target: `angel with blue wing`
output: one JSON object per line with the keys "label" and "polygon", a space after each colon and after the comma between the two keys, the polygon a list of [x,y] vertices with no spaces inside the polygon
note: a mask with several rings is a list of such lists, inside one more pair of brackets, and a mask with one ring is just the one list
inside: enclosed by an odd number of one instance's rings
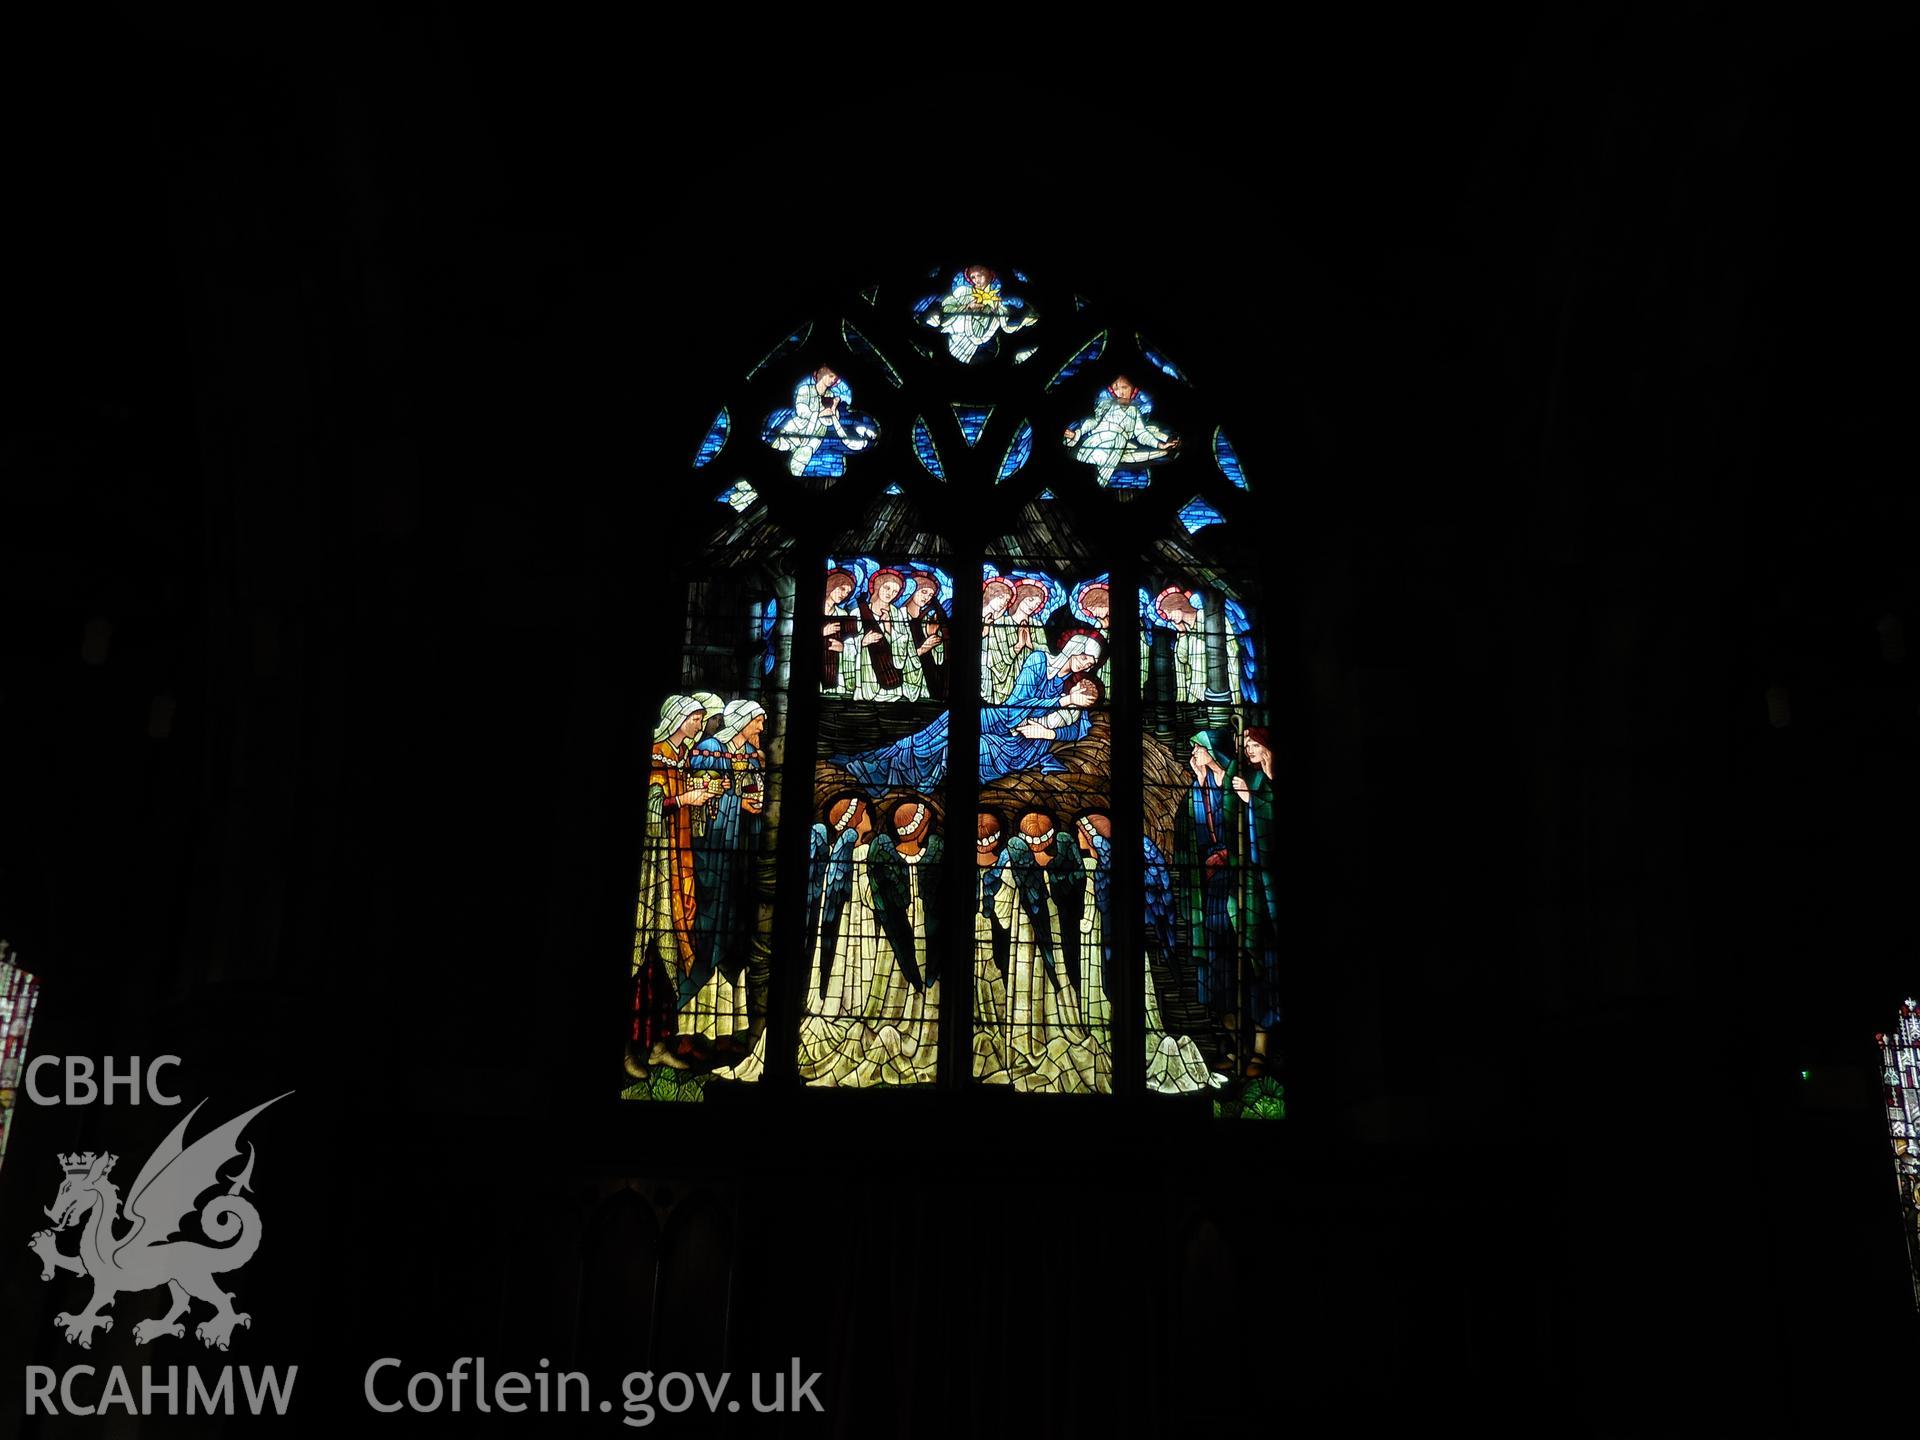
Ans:
{"label": "angel with blue wing", "polygon": [[[1170,585],[1160,591],[1153,601],[1152,616],[1157,629],[1170,635],[1174,699],[1185,703],[1240,703],[1243,697],[1241,645],[1230,612],[1218,638],[1210,635],[1203,623],[1203,598],[1183,585]],[[1209,644],[1215,637],[1224,649],[1222,670],[1228,687],[1216,691],[1210,684]]]}
{"label": "angel with blue wing", "polygon": [[1119,376],[1099,394],[1093,416],[1064,431],[1064,440],[1078,461],[1096,466],[1098,482],[1103,488],[1113,483],[1117,470],[1155,463],[1169,459],[1181,443],[1178,437],[1148,420],[1152,402],[1125,375]]}
{"label": "angel with blue wing", "polygon": [[1015,571],[1005,575],[991,574],[983,581],[982,699],[992,705],[1006,702],[1021,666],[1031,653],[1046,648],[1045,614],[1052,608],[1059,588],[1049,576]]}
{"label": "angel with blue wing", "polygon": [[826,577],[822,617],[822,693],[844,695],[851,690],[857,673],[858,643],[862,635],[861,620],[852,598],[865,581],[859,560],[838,564],[830,560]]}
{"label": "angel with blue wing", "polygon": [[1110,906],[1112,882],[1112,829],[1110,817],[1100,813],[1090,813],[1077,818],[1074,835],[1085,865],[1086,891],[1080,917],[1082,982],[1080,988],[1088,1030],[1103,1037],[1111,1025],[1111,987]]}
{"label": "angel with blue wing", "polygon": [[1239,698],[1250,704],[1257,704],[1261,699],[1251,621],[1245,607],[1238,601],[1230,597],[1225,600],[1227,632],[1231,654],[1237,651],[1237,664],[1235,668],[1240,686]]}
{"label": "angel with blue wing", "polygon": [[1018,298],[1004,297],[997,273],[984,265],[971,265],[954,277],[950,293],[934,302],[927,301],[922,312],[923,323],[944,333],[951,357],[966,364],[981,356],[983,349],[990,355],[996,334],[1012,334],[1033,324],[1037,319]]}
{"label": "angel with blue wing", "polygon": [[870,416],[851,411],[852,390],[832,367],[822,365],[795,387],[792,404],[769,415],[762,436],[777,451],[790,452],[788,468],[792,475],[838,476],[844,473],[845,455],[865,449],[879,434]]}
{"label": "angel with blue wing", "polygon": [[870,893],[884,944],[878,947],[863,1018],[865,1056],[850,1078],[854,1085],[927,1083],[937,1077],[938,954],[942,936],[940,861],[944,850],[929,804],[915,795],[894,806],[890,834],[877,835],[869,848]]}
{"label": "angel with blue wing", "polygon": [[922,563],[907,571],[912,585],[911,593],[903,600],[911,646],[910,663],[916,664],[922,676],[925,696],[943,703],[947,697],[945,641],[952,590],[951,580],[938,567]]}
{"label": "angel with blue wing", "polygon": [[975,998],[973,1076],[991,1083],[1012,1083],[1017,1067],[1008,1045],[1009,1006],[1007,984],[1011,970],[1011,930],[999,917],[997,901],[1007,867],[1006,825],[1002,816],[985,809],[978,814],[976,836],[976,877],[973,899]]}
{"label": "angel with blue wing", "polygon": [[1105,637],[1110,634],[1111,618],[1111,583],[1109,574],[1103,574],[1077,584],[1072,591],[1069,605],[1075,619]]}
{"label": "angel with blue wing", "polygon": [[1081,956],[1079,923],[1085,894],[1085,872],[1077,844],[1061,843],[1051,815],[1032,810],[1021,817],[1016,832],[1007,843],[1006,869],[995,902],[997,918],[1011,935],[1008,981],[1008,1051],[1017,1068],[1014,1089],[1087,1093],[1111,1091],[1111,1061],[1104,1045],[1088,1032],[1080,991],[1076,987]]}
{"label": "angel with blue wing", "polygon": [[865,1011],[879,959],[881,941],[868,861],[876,834],[876,817],[868,800],[850,792],[837,797],[827,808],[824,825],[816,825],[810,849],[817,858],[807,898],[811,917],[816,877],[820,897],[817,928],[813,932],[816,981],[809,991],[799,1033],[798,1070],[809,1085],[848,1084],[868,1051]]}
{"label": "angel with blue wing", "polygon": [[835,1016],[841,1012],[842,992],[835,966],[843,911],[853,890],[853,852],[862,839],[860,825],[866,801],[851,795],[840,797],[828,810],[830,821],[815,822],[811,830],[806,934],[815,938],[818,1013]]}

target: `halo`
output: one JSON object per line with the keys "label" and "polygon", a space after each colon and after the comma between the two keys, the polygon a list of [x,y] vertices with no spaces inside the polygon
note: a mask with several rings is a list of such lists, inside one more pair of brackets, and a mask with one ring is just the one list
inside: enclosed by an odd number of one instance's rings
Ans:
{"label": "halo", "polygon": [[1109,592],[1109,615],[1111,615],[1111,581],[1109,572],[1077,583],[1071,592],[1070,607],[1073,615],[1084,624],[1099,629],[1101,624],[1085,610],[1083,598],[1086,591],[1092,588],[1101,587],[1107,588]]}
{"label": "halo", "polygon": [[951,577],[942,567],[924,560],[915,560],[910,562],[906,568],[918,574],[927,575],[934,579],[938,588],[936,600],[944,612],[951,615],[954,589]]}

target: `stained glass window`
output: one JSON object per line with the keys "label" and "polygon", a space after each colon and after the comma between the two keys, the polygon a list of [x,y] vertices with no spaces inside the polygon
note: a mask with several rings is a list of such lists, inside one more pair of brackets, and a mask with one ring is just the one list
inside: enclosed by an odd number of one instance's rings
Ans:
{"label": "stained glass window", "polygon": [[903,384],[899,373],[872,342],[857,328],[847,321],[842,321],[843,337],[851,351],[872,360],[878,365],[890,385],[897,389]]}
{"label": "stained glass window", "polygon": [[966,444],[970,447],[976,444],[993,410],[992,405],[978,405],[956,404],[951,407]]}
{"label": "stained glass window", "polygon": [[1209,525],[1220,523],[1225,519],[1214,506],[1203,498],[1197,496],[1178,512],[1180,520],[1191,534]]}
{"label": "stained glass window", "polygon": [[827,559],[820,749],[829,759],[817,766],[807,888],[806,935],[813,954],[800,1025],[798,1066],[803,1082],[825,1086],[917,1085],[937,1080],[941,964],[945,944],[943,867],[948,841],[944,802],[948,725],[948,634],[954,589],[949,574],[931,558],[864,555]]}
{"label": "stained glass window", "polygon": [[6,942],[0,940],[0,1164],[4,1163],[11,1120],[22,1081],[38,986],[37,980],[16,963]]}
{"label": "stained glass window", "polygon": [[1101,487],[1144,488],[1150,483],[1146,468],[1174,458],[1181,442],[1178,435],[1153,420],[1153,399],[1125,375],[1118,375],[1096,395],[1091,413],[1068,428],[1063,439],[1075,459],[1093,467]]}
{"label": "stained glass window", "polygon": [[975,825],[977,885],[973,1073],[981,1081],[1035,1091],[1107,1094],[1112,1088],[1111,952],[1107,936],[1111,894],[1111,722],[1107,699],[1106,586],[1091,578],[1074,578],[1070,557],[1022,557],[989,562],[983,569],[978,812]]}
{"label": "stained glass window", "polygon": [[[1258,575],[1236,575],[1214,548],[1242,522],[1240,460],[1177,366],[1130,325],[1079,319],[1106,313],[1013,269],[957,260],[841,297],[839,324],[797,327],[725,402],[693,456],[715,498],[708,541],[685,573],[683,649],[674,686],[652,706],[624,1092],[632,1099],[699,1100],[727,1087],[970,1089],[1089,1097],[1147,1092],[1222,1118],[1282,1116],[1279,1045],[1283,743],[1274,727]],[[729,417],[762,416],[756,436],[729,433]],[[1185,435],[1213,458],[1181,461]]]}
{"label": "stained glass window", "polygon": [[1191,1002],[1172,1029],[1184,1028],[1216,1076],[1238,1076],[1265,1086],[1277,1065],[1271,1041],[1278,1020],[1279,900],[1273,863],[1276,774],[1274,744],[1267,714],[1259,705],[1251,620],[1243,604],[1201,575],[1164,575],[1140,591],[1146,810],[1146,881],[1144,894],[1150,949],[1174,960],[1168,972],[1169,999]]}
{"label": "stained glass window", "polygon": [[[1038,322],[1038,315],[1023,299],[1004,293],[999,275],[990,267],[975,264],[954,275],[948,293],[923,298],[915,307],[916,317],[944,336],[948,355],[957,362],[974,363],[991,359],[997,354],[1001,337],[1017,333]],[[1016,282],[1024,283],[1024,278],[1014,271]]]}
{"label": "stained glass window", "polygon": [[1155,348],[1142,336],[1136,336],[1141,352],[1158,370],[1175,380],[1183,383],[1187,382],[1187,375],[1161,352]]}
{"label": "stained glass window", "polygon": [[1009,445],[996,480],[1003,481],[1010,478],[1024,466],[1032,451],[1032,430],[1029,423],[1022,421]]}
{"label": "stained glass window", "polygon": [[1249,488],[1237,453],[1222,429],[1216,429],[1214,435],[1214,449],[1216,461],[1222,473],[1240,490]]}
{"label": "stained glass window", "polygon": [[771,974],[772,870],[785,768],[785,733],[797,589],[789,576],[736,574],[689,580],[684,592],[686,614],[679,688],[658,705],[649,745],[627,1048],[629,1097],[695,1099],[712,1073],[755,1079],[746,1066],[765,1031]]}
{"label": "stained glass window", "polygon": [[1920,1308],[1920,1004],[1910,998],[1902,1005],[1894,1032],[1876,1036],[1882,1052],[1885,1098],[1897,1187],[1916,1305]]}
{"label": "stained glass window", "polygon": [[837,477],[845,472],[846,457],[868,448],[879,436],[873,417],[853,409],[850,385],[831,366],[821,365],[800,379],[793,389],[791,403],[768,414],[763,426],[763,439],[774,449],[788,456],[788,472],[794,476]]}
{"label": "stained glass window", "polygon": [[915,453],[926,470],[937,479],[945,479],[945,472],[928,426],[924,417],[916,417],[913,429],[913,444]]}
{"label": "stained glass window", "polygon": [[716,458],[725,443],[729,430],[729,418],[728,413],[723,406],[701,444],[694,461],[695,468],[703,467]]}

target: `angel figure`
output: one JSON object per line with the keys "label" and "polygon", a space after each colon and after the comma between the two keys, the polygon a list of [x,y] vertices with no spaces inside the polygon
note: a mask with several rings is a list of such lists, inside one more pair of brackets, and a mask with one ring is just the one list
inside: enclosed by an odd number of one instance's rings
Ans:
{"label": "angel figure", "polygon": [[855,575],[845,568],[834,568],[826,576],[822,626],[823,660],[821,687],[824,693],[839,694],[849,687],[842,680],[843,664],[850,678],[858,657],[849,655],[849,648],[856,644],[861,632],[858,618],[850,603],[857,586]]}
{"label": "angel figure", "polygon": [[850,665],[843,662],[841,679],[854,700],[920,700],[926,697],[926,682],[908,618],[897,605],[908,581],[898,569],[882,568],[869,577],[864,595],[857,601],[859,633],[852,642],[855,652]]}
{"label": "angel figure", "polygon": [[1110,635],[1111,617],[1111,587],[1108,577],[1102,576],[1082,582],[1074,588],[1069,604],[1075,617],[1104,636]]}
{"label": "angel figure", "polygon": [[1109,816],[1099,813],[1088,813],[1075,820],[1074,839],[1081,852],[1086,872],[1086,894],[1080,922],[1082,982],[1080,988],[1086,1022],[1091,1033],[1104,1034],[1111,1029],[1109,910],[1112,874],[1112,828]]}
{"label": "angel figure", "polygon": [[1060,842],[1052,816],[1032,810],[1021,816],[1017,832],[1008,842],[1006,867],[995,903],[998,920],[1011,932],[1008,990],[1008,1048],[1022,1069],[1013,1082],[1016,1089],[1067,1092],[1105,1092],[1111,1089],[1111,1062],[1104,1045],[1088,1032],[1079,985],[1082,954],[1080,925],[1085,901],[1085,873],[1078,845]]}
{"label": "angel figure", "polygon": [[1147,418],[1152,402],[1123,374],[1100,393],[1093,416],[1064,431],[1064,441],[1078,460],[1096,466],[1099,485],[1109,486],[1120,468],[1154,463],[1169,458],[1181,443],[1178,437],[1155,425]]}
{"label": "angel figure", "polygon": [[805,1082],[830,1086],[848,1082],[866,1052],[865,1007],[874,971],[879,940],[868,861],[875,829],[872,807],[864,798],[848,792],[829,804],[824,823],[814,825],[811,846],[813,862],[807,899],[811,938],[815,941],[815,980],[799,1030],[798,1069]]}
{"label": "angel figure", "polygon": [[875,837],[867,858],[873,907],[885,943],[877,946],[864,1014],[866,1056],[851,1078],[854,1084],[931,1082],[937,1071],[938,958],[942,937],[941,837],[935,832],[932,810],[923,798],[911,796],[893,808],[892,833]]}
{"label": "angel figure", "polygon": [[838,476],[844,472],[845,454],[862,450],[877,437],[878,431],[870,418],[850,410],[851,389],[831,367],[823,365],[796,386],[791,405],[769,415],[763,436],[774,449],[791,453],[787,468],[794,477],[804,474]]}
{"label": "angel figure", "polygon": [[1224,646],[1223,672],[1228,684],[1225,691],[1215,691],[1209,684],[1208,636],[1202,626],[1202,611],[1196,595],[1177,584],[1160,590],[1152,606],[1162,629],[1171,631],[1175,701],[1198,703],[1240,703],[1243,697],[1240,646],[1230,618],[1223,627],[1219,642]]}
{"label": "angel figure", "polygon": [[922,570],[911,576],[913,589],[905,605],[913,662],[917,664],[924,678],[924,691],[930,699],[946,701],[945,637],[948,621],[940,602],[941,580],[932,573]]}
{"label": "angel figure", "polygon": [[935,304],[928,302],[923,323],[944,333],[951,357],[966,364],[981,356],[983,349],[990,355],[996,334],[1012,334],[1036,322],[1036,317],[1017,299],[1002,296],[999,278],[991,268],[972,264],[954,279],[952,290]]}
{"label": "angel figure", "polygon": [[[1044,622],[1037,617],[1051,595],[1045,583],[1021,575],[987,580],[983,587],[983,640],[982,699],[991,704],[1004,704],[1013,690],[1021,666],[1034,650],[1044,650],[1046,639]],[[990,617],[987,613],[1001,591],[1006,593]]]}
{"label": "angel figure", "polygon": [[1008,1044],[1009,1001],[1006,981],[1010,971],[1012,933],[1002,920],[996,904],[1006,866],[1005,821],[998,813],[983,810],[978,814],[976,836],[976,878],[973,898],[975,1023],[973,1033],[973,1076],[988,1083],[1011,1083],[1021,1071]]}

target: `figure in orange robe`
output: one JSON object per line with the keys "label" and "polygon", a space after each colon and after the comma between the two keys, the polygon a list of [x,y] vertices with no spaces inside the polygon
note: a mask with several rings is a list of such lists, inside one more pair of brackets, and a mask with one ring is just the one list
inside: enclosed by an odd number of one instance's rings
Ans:
{"label": "figure in orange robe", "polygon": [[643,1075],[649,1063],[686,1061],[673,1050],[679,981],[695,964],[693,929],[697,906],[694,840],[694,816],[715,794],[703,785],[689,783],[688,758],[708,718],[699,698],[673,695],[663,705],[651,752],[647,799],[647,823],[635,933],[633,1002],[626,1062],[629,1073]]}

